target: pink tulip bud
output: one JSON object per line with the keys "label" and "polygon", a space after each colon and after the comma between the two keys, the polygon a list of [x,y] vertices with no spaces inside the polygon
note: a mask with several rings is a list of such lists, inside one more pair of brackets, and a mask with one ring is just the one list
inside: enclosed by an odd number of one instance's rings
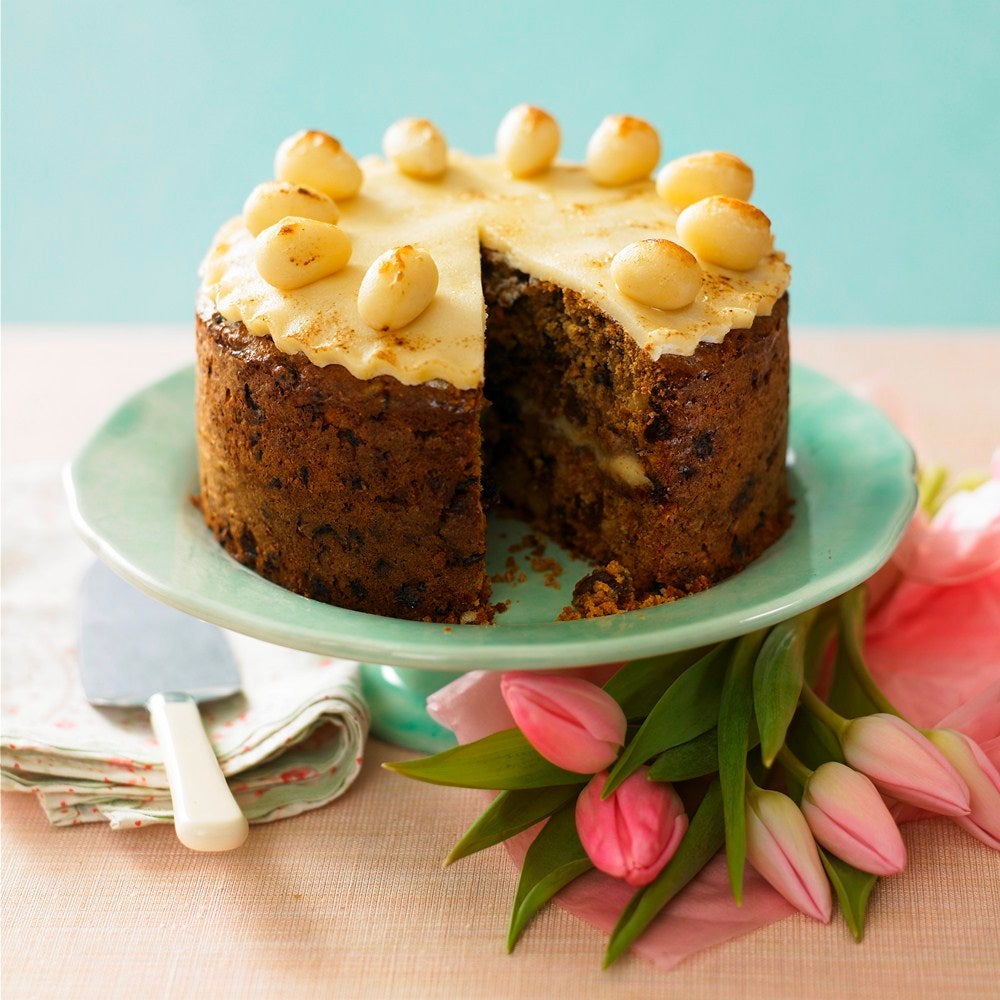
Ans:
{"label": "pink tulip bud", "polygon": [[969,788],[960,775],[939,750],[916,729],[898,717],[890,714],[875,714],[851,720],[842,738],[843,751],[848,764],[867,775],[882,792],[898,800],[919,806],[935,813],[954,816],[969,814]]}
{"label": "pink tulip bud", "polygon": [[1000,773],[977,743],[963,733],[951,730],[933,730],[928,735],[932,743],[940,750],[966,781],[970,794],[970,811],[968,815],[955,817],[955,822],[995,850],[1000,850]]}
{"label": "pink tulip bud", "polygon": [[591,774],[609,767],[614,762],[625,739],[627,721],[619,704],[599,687],[581,678],[525,672],[507,672],[501,679],[501,692],[515,722],[532,745],[543,757],[560,767],[576,773]]}
{"label": "pink tulip bud", "polygon": [[670,784],[651,781],[647,778],[648,768],[642,767],[631,775],[605,800],[600,797],[608,773],[598,773],[580,794],[576,807],[576,824],[581,842],[589,858],[599,870],[624,880],[632,886],[644,886],[653,881],[674,854],[689,824],[682,802]]}
{"label": "pink tulip bud", "polygon": [[827,762],[817,768],[806,784],[801,804],[801,810],[816,840],[837,857],[860,870],[878,875],[890,875],[902,871],[906,863],[906,850],[898,828],[877,789],[866,776],[838,762]]}
{"label": "pink tulip bud", "polygon": [[830,922],[832,910],[831,890],[812,833],[802,813],[789,797],[781,793],[751,786],[747,795],[746,824],[747,858],[751,865],[780,893],[793,905],[808,916],[825,923]]}

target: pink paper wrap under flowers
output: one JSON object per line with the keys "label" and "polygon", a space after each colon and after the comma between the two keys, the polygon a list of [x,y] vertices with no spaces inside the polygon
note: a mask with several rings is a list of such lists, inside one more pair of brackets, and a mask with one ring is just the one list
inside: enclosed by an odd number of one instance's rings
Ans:
{"label": "pink paper wrap under flowers", "polygon": [[[1000,451],[993,458],[991,480],[977,490],[951,498],[932,522],[918,514],[892,561],[872,580],[873,602],[866,630],[866,651],[872,675],[889,698],[916,726],[955,728],[975,741],[993,767],[1000,767]],[[748,866],[742,908],[735,905],[730,894],[724,856],[720,853],[666,909],[634,945],[635,952],[667,970],[690,955],[766,925],[795,911]],[[500,673],[471,672],[428,699],[429,713],[466,743],[515,724],[500,694]],[[571,884],[557,898],[559,905],[608,934],[634,891],[628,884],[593,871]],[[531,839],[530,831],[507,842],[512,856],[520,863]],[[593,668],[569,672],[601,684],[615,668]],[[904,818],[918,818],[919,814],[911,809]]]}

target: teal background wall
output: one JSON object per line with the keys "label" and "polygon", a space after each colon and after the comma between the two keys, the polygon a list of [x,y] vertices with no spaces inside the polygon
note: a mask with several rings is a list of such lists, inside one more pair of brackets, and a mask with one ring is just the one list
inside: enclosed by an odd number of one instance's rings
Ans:
{"label": "teal background wall", "polygon": [[301,126],[334,132],[357,155],[378,150],[383,129],[400,115],[415,114],[435,119],[455,146],[486,153],[503,111],[523,99],[545,106],[560,118],[565,156],[578,159],[596,122],[611,112],[647,117],[661,130],[665,159],[703,148],[731,149],[757,171],[756,203],[767,212],[794,266],[794,320],[827,324],[996,324],[1000,273],[1000,2],[889,0],[668,3],[664,0],[605,2],[387,2],[263,2],[6,0],[2,9],[2,313],[5,321],[184,321],[191,315],[196,266],[217,224],[237,212],[252,185],[270,176],[274,147]]}

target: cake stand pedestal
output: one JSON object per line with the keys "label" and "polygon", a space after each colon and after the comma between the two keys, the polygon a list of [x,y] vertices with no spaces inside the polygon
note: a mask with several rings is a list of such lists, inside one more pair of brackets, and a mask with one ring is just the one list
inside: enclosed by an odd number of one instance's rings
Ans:
{"label": "cake stand pedestal", "polygon": [[371,734],[382,740],[403,747],[427,753],[435,753],[456,745],[454,734],[431,718],[426,709],[426,701],[429,696],[461,676],[463,672],[425,671],[382,665],[362,663],[360,667],[362,692],[368,705],[371,717]]}

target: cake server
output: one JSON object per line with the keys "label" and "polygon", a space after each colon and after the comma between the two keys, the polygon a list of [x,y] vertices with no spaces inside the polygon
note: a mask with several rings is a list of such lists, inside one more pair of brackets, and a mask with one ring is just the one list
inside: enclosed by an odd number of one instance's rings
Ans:
{"label": "cake server", "polygon": [[225,851],[240,846],[248,835],[248,824],[230,790],[204,728],[197,703],[232,695],[240,689],[239,673],[220,629],[169,607],[141,593],[99,562],[89,569],[82,583],[78,656],[81,681],[88,701],[97,706],[146,706],[161,749],[172,800],[176,834],[185,847],[199,851]]}

